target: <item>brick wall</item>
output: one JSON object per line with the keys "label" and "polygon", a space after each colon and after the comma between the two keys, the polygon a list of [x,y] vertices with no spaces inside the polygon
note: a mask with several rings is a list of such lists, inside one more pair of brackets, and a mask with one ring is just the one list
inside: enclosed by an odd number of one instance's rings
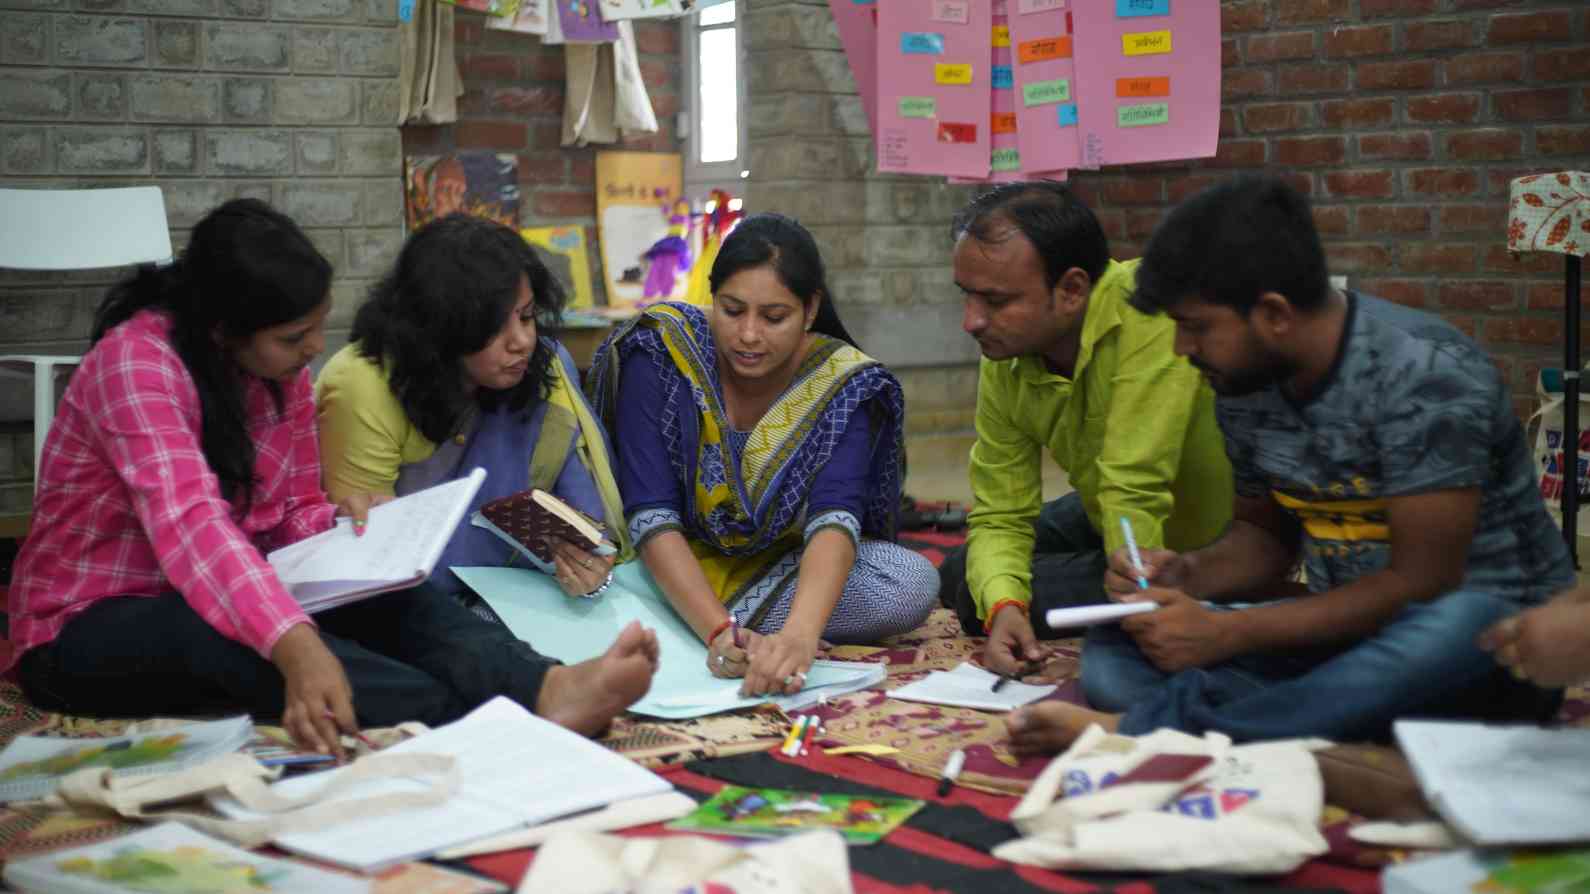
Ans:
{"label": "brick wall", "polygon": [[[7,186],[87,187],[156,184],[163,188],[174,244],[180,249],[189,228],[210,208],[231,197],[254,196],[271,201],[298,221],[335,265],[333,332],[344,329],[370,281],[401,242],[401,153],[396,121],[399,60],[395,0],[0,0],[0,182]],[[125,271],[103,270],[68,274],[0,271],[0,353],[80,353],[104,287]],[[11,421],[31,417],[30,386],[0,379],[0,432],[0,517],[27,511],[32,454],[29,427]]]}
{"label": "brick wall", "polygon": [[450,125],[402,127],[403,149],[408,155],[434,155],[460,150],[486,150],[517,155],[522,198],[521,222],[524,226],[577,225],[585,227],[592,278],[598,305],[605,302],[595,216],[595,154],[600,148],[645,151],[683,151],[674,126],[681,105],[680,26],[677,21],[636,21],[634,26],[642,74],[660,127],[659,133],[632,138],[618,144],[572,148],[560,148],[565,74],[563,46],[543,46],[537,37],[484,28],[484,16],[460,8],[455,15],[455,49],[465,91],[459,98],[459,121]]}
{"label": "brick wall", "polygon": [[1535,374],[1542,365],[1561,365],[1563,256],[1538,254],[1513,259],[1504,248],[1510,179],[1524,174],[1590,168],[1590,7],[1579,0],[1223,0],[1224,76],[1220,151],[1204,163],[1109,170],[1077,176],[1081,189],[1099,213],[1119,257],[1135,256],[1170,205],[1233,171],[1263,169],[1284,173],[1312,198],[1333,273],[1349,275],[1352,286],[1440,314],[1483,342],[1509,377],[1521,415],[1530,412]]}
{"label": "brick wall", "polygon": [[[1509,179],[1526,173],[1590,168],[1590,11],[1581,0],[1222,0],[1224,101],[1219,152],[1213,160],[1078,172],[1072,180],[1101,217],[1118,258],[1134,257],[1167,210],[1194,191],[1236,171],[1264,169],[1284,174],[1312,197],[1334,271],[1385,297],[1440,313],[1480,339],[1496,356],[1526,414],[1535,369],[1560,360],[1562,258],[1551,254],[1512,259],[1503,247]],[[791,211],[812,223],[831,265],[843,313],[862,318],[866,346],[894,364],[928,365],[907,377],[932,382],[913,394],[913,418],[921,425],[952,427],[967,421],[952,410],[975,401],[975,377],[962,375],[971,341],[959,333],[959,302],[948,272],[948,220],[968,192],[932,179],[877,175],[872,169],[870,136],[824,0],[749,0],[748,37],[758,67],[750,71],[752,147],[750,196],[754,207]]]}

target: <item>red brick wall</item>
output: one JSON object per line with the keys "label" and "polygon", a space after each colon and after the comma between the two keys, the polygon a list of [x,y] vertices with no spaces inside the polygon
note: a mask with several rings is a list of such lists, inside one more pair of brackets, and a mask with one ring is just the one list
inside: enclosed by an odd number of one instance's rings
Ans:
{"label": "red brick wall", "polygon": [[1478,338],[1494,353],[1525,413],[1539,366],[1561,364],[1563,255],[1533,254],[1514,260],[1504,248],[1509,179],[1528,173],[1590,169],[1590,6],[1581,0],[1222,0],[1224,81],[1220,148],[1207,162],[1107,170],[1074,178],[1099,213],[1120,257],[1135,256],[1166,210],[1181,198],[1237,170],[1263,168],[1284,173],[1312,198],[1334,273],[1350,275],[1354,287],[1438,313]]}
{"label": "red brick wall", "polygon": [[575,224],[585,226],[593,283],[600,303],[604,301],[595,220],[594,172],[598,148],[646,151],[683,151],[675,132],[676,113],[681,109],[680,27],[677,21],[638,21],[634,23],[641,70],[660,128],[658,133],[610,145],[569,148],[560,147],[565,75],[563,46],[543,46],[537,37],[486,29],[482,15],[460,9],[456,12],[455,49],[465,92],[458,98],[459,120],[451,125],[402,127],[406,155],[433,155],[459,150],[488,150],[518,155],[522,223],[526,226]]}

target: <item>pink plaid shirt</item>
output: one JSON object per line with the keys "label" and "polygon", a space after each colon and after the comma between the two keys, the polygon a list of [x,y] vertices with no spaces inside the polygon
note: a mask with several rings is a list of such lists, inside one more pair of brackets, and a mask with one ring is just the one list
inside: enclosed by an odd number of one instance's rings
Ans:
{"label": "pink plaid shirt", "polygon": [[71,618],[98,600],[119,596],[152,596],[175,590],[215,629],[267,657],[281,634],[308,619],[261,554],[331,527],[335,510],[321,490],[316,424],[309,370],[283,389],[284,407],[280,414],[263,380],[247,376],[244,401],[256,452],[254,497],[246,514],[224,499],[201,448],[200,402],[193,380],[169,339],[169,318],[146,310],[113,329],[87,353],[71,380],[45,442],[31,531],[15,563],[9,601],[12,662],[33,647],[52,641]]}

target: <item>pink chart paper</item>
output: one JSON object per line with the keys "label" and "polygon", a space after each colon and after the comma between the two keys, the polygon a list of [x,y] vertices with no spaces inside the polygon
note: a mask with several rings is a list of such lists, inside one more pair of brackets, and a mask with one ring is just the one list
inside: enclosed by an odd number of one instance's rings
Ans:
{"label": "pink chart paper", "polygon": [[[1011,48],[1015,78],[1015,89],[1012,99],[1017,116],[1018,144],[1023,168],[1029,170],[1072,169],[1080,166],[1081,156],[1078,134],[1077,75],[1073,54],[1075,41],[1070,28],[1072,17],[1068,9],[1062,6],[1010,16]],[[1068,100],[1027,103],[1025,95],[1034,84],[1064,82],[1071,94]]]}
{"label": "pink chart paper", "polygon": [[1207,157],[1215,154],[1218,138],[1221,91],[1221,54],[1219,4],[1202,0],[1078,0],[1071,5],[1077,79],[1072,91],[1078,107],[1082,167],[1088,167]]}
{"label": "pink chart paper", "polygon": [[935,19],[935,4],[929,0],[889,0],[878,4],[877,61],[877,126],[875,130],[877,169],[884,173],[932,174],[985,179],[990,173],[991,82],[990,78],[991,8],[988,2],[969,3],[964,24],[940,11]]}
{"label": "pink chart paper", "polygon": [[829,0],[829,5],[865,111],[870,131],[875,135],[878,131],[877,100],[878,91],[877,72],[877,3],[873,0]]}

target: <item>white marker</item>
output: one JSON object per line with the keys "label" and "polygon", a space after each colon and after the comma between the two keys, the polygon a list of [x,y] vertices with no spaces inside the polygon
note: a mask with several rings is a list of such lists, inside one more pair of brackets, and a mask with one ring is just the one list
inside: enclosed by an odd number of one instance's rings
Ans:
{"label": "white marker", "polygon": [[1160,607],[1155,602],[1133,602],[1129,603],[1096,605],[1050,610],[1045,614],[1045,619],[1050,628],[1055,630],[1114,621],[1133,615],[1155,611]]}
{"label": "white marker", "polygon": [[1128,518],[1121,516],[1120,521],[1130,558],[1138,575],[1137,579],[1140,589],[1148,590],[1148,584],[1144,572],[1144,568],[1131,524]]}

